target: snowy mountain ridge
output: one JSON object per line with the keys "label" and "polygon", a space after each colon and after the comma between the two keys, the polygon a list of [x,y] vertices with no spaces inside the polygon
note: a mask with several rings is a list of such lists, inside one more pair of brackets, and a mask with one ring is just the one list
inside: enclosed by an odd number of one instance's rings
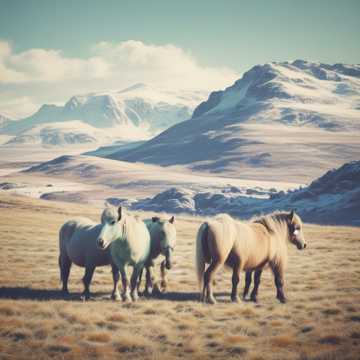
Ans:
{"label": "snowy mountain ridge", "polygon": [[296,169],[303,169],[301,178],[312,179],[331,167],[360,158],[360,65],[348,65],[340,64],[330,65],[297,60],[293,62],[271,63],[254,66],[232,85],[224,90],[212,92],[207,99],[196,107],[190,120],[175,125],[137,148],[118,154],[114,153],[108,156],[113,159],[144,162],[162,165],[186,165],[193,169],[227,173],[228,175],[255,178],[266,176],[279,181],[284,177],[293,181],[297,181]]}
{"label": "snowy mountain ridge", "polygon": [[[205,98],[206,93],[199,91],[192,91],[184,90],[174,91],[152,87],[144,84],[137,84],[129,88],[117,91],[84,94],[71,97],[64,106],[50,105],[45,104],[34,114],[26,118],[0,125],[0,133],[17,135],[43,124],[79,121],[99,129],[110,130],[109,133],[113,133],[113,128],[117,128],[122,134],[123,138],[127,137],[131,140],[142,138],[148,138],[176,123],[189,119],[194,108],[198,102]],[[139,130],[137,135],[135,129]]]}
{"label": "snowy mountain ridge", "polygon": [[[276,121],[288,125],[300,125],[313,126],[328,129],[360,129],[359,115],[360,103],[360,65],[349,65],[339,64],[331,65],[297,60],[293,62],[269,63],[253,67],[231,86],[222,91],[218,91],[211,93],[207,101],[200,104],[194,111],[192,118],[197,119],[216,115],[223,117],[229,115],[239,117],[239,121],[254,122],[271,122]],[[255,116],[244,116],[243,111],[257,107]]]}

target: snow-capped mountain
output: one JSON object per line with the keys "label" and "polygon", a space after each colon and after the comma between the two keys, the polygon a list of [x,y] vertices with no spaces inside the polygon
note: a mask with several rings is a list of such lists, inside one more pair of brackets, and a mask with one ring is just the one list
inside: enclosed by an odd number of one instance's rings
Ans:
{"label": "snow-capped mountain", "polygon": [[93,127],[80,121],[68,121],[66,122],[61,122],[49,123],[37,125],[28,130],[23,131],[8,141],[5,145],[14,145],[33,144],[47,146],[59,146],[79,144],[86,144],[110,141],[111,138],[104,130]]}
{"label": "snow-capped mountain", "polygon": [[293,62],[270,63],[253,67],[231,86],[224,90],[211,93],[208,99],[196,107],[190,120],[175,125],[138,148],[130,150],[125,154],[111,154],[110,158],[131,161],[141,161],[163,165],[186,164],[197,169],[231,173],[235,175],[250,178],[265,176],[269,179],[281,180],[284,176],[288,180],[309,180],[319,175],[325,170],[350,160],[360,158],[360,65],[348,65],[340,64],[330,65],[297,60]]}
{"label": "snow-capped mountain", "polygon": [[360,107],[360,65],[350,65],[338,64],[332,65],[308,62],[303,60],[297,60],[291,63],[286,62],[280,63],[270,63],[253,67],[250,71],[246,72],[242,78],[223,91],[211,93],[209,99],[198,106],[193,113],[194,120],[215,116],[224,117],[236,117],[238,121],[245,121],[251,123],[272,123],[277,122],[288,125],[303,125],[328,129],[345,130],[360,129],[359,113]]}
{"label": "snow-capped mountain", "polygon": [[[44,105],[32,116],[0,126],[0,133],[17,134],[42,124],[55,123],[77,120],[97,128],[110,130],[109,133],[113,134],[112,128],[123,129],[122,133],[131,139],[133,134],[137,138],[149,137],[163,130],[176,123],[186,120],[191,117],[192,111],[198,102],[205,98],[206,93],[194,91],[174,91],[159,89],[143,84],[138,84],[124,90],[74,96],[66,102],[65,106],[49,105]],[[130,134],[126,134],[128,127],[132,129]],[[137,135],[135,129],[139,130]]]}

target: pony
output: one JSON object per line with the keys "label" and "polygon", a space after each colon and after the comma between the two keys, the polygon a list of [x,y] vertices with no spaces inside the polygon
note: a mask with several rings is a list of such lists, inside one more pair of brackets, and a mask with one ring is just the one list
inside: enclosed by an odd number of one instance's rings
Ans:
{"label": "pony", "polygon": [[[106,209],[103,215],[103,226],[96,240],[99,247],[104,250],[110,248],[111,259],[120,272],[122,280],[122,297],[123,301],[127,301],[131,300],[136,301],[138,298],[138,291],[137,286],[140,273],[143,269],[144,265],[150,254],[150,234],[144,222],[139,218],[128,213],[120,206],[117,210],[113,207]],[[129,284],[126,272],[127,265],[133,266],[133,270],[130,282],[130,295],[129,292]]]}
{"label": "pony", "polygon": [[97,246],[99,237],[112,221],[114,211],[108,207],[102,212],[101,219],[101,223],[98,224],[86,218],[80,218],[76,220],[72,220],[68,221],[61,226],[59,233],[59,260],[60,276],[62,283],[62,290],[64,294],[68,294],[68,281],[72,263],[85,268],[85,273],[82,279],[84,286],[84,290],[81,297],[84,301],[90,298],[90,284],[96,267],[101,266],[111,265],[113,278],[113,289],[111,297],[115,300],[119,300],[120,296],[118,288],[119,276],[119,270],[112,260],[110,252],[110,248],[106,249],[102,249]]}
{"label": "pony", "polygon": [[[158,217],[153,217],[150,219],[145,219],[144,222],[149,230],[151,241],[151,248],[149,257],[145,264],[146,274],[145,295],[150,296],[155,289],[158,293],[165,292],[167,287],[166,270],[170,270],[172,267],[172,257],[176,244],[176,229],[174,223],[174,215],[169,220],[165,219],[161,219]],[[156,283],[154,275],[154,261],[161,253],[165,258],[160,265],[160,271],[161,277],[160,286]],[[138,287],[140,286],[142,275],[142,271],[140,274]]]}
{"label": "pony", "polygon": [[[293,211],[289,212],[275,212],[257,219],[249,223],[236,220],[226,214],[221,214],[210,220],[201,224],[197,234],[196,245],[196,271],[201,291],[200,301],[215,304],[216,300],[213,294],[213,282],[215,274],[225,264],[233,269],[231,299],[234,303],[239,301],[237,290],[241,271],[255,271],[254,288],[251,295],[253,302],[256,300],[261,274],[265,266],[269,265],[273,273],[277,292],[276,297],[282,303],[286,302],[284,291],[284,273],[287,263],[287,243],[293,243],[300,251],[307,246],[303,233],[302,221],[298,215]],[[205,263],[210,264],[205,271]]]}

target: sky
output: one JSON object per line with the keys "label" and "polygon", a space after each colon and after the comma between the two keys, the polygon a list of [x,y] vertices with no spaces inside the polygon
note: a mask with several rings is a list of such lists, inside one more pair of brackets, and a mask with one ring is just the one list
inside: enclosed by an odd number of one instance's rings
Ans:
{"label": "sky", "polygon": [[138,82],[177,89],[190,88],[212,91],[229,86],[246,71],[255,65],[272,61],[290,61],[298,58],[329,63],[360,63],[360,0],[335,1],[331,0],[247,0],[191,0],[174,1],[170,0],[147,1],[97,0],[51,0],[0,0],[0,113],[16,118],[31,114],[43,103],[63,103],[74,94],[121,89]]}

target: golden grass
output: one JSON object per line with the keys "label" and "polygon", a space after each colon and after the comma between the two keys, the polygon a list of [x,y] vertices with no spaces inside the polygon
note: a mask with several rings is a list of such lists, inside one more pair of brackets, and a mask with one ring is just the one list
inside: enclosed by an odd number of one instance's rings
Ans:
{"label": "golden grass", "polygon": [[265,271],[261,282],[257,304],[246,302],[235,304],[229,302],[231,272],[221,271],[217,276],[215,289],[219,303],[215,307],[198,303],[198,289],[193,267],[195,233],[202,219],[198,217],[176,216],[178,239],[173,268],[169,273],[169,293],[162,299],[141,299],[136,305],[110,301],[110,294],[112,286],[111,271],[107,267],[96,270],[92,286],[95,300],[84,303],[78,300],[82,287],[83,270],[73,265],[70,278],[70,290],[73,295],[68,301],[59,295],[60,284],[57,264],[58,250],[57,232],[63,221],[76,216],[86,216],[95,220],[99,218],[101,210],[90,206],[37,200],[0,194],[0,359],[134,359],[229,359],[236,358],[258,360],[272,359],[321,360],[357,359],[360,349],[360,228],[305,225],[305,233],[309,246],[303,253],[290,246],[285,289],[289,302],[285,305],[279,304],[275,298],[275,290],[270,272]]}

